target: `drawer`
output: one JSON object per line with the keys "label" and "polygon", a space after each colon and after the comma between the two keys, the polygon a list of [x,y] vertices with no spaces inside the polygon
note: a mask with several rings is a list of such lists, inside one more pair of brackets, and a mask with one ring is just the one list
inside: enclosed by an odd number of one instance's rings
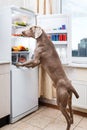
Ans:
{"label": "drawer", "polygon": [[10,71],[10,64],[0,64],[0,74],[3,74],[11,72]]}
{"label": "drawer", "polygon": [[0,75],[0,118],[4,117],[10,114],[10,74],[4,74]]}

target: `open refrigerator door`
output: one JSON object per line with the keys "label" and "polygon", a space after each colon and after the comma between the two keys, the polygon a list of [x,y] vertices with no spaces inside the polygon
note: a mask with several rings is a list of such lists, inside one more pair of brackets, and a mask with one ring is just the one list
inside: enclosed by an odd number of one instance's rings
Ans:
{"label": "open refrigerator door", "polygon": [[69,15],[61,14],[50,14],[46,15],[38,15],[37,18],[37,25],[41,26],[45,31],[47,33],[48,37],[53,43],[55,46],[59,56],[62,63],[63,64],[68,64],[70,62],[71,58],[71,22],[70,17]]}

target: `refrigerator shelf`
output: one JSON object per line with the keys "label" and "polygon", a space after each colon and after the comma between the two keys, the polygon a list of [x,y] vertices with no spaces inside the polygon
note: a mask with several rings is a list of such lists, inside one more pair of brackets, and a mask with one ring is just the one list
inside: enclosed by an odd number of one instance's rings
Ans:
{"label": "refrigerator shelf", "polygon": [[20,28],[24,28],[29,27],[29,24],[24,25],[20,25],[12,24],[12,28],[13,27],[17,28],[15,29]]}
{"label": "refrigerator shelf", "polygon": [[67,30],[52,30],[50,29],[49,31],[45,29],[44,29],[47,34],[54,34],[63,33],[67,33]]}
{"label": "refrigerator shelf", "polygon": [[35,17],[35,13],[32,11],[31,10],[20,7],[15,6],[17,7],[13,6],[11,6],[12,12],[12,13],[17,12],[18,14],[18,12],[26,15],[30,15]]}
{"label": "refrigerator shelf", "polygon": [[53,45],[67,45],[68,44],[67,41],[51,41],[55,44]]}
{"label": "refrigerator shelf", "polygon": [[27,51],[12,51],[12,54],[29,54],[31,52]]}
{"label": "refrigerator shelf", "polygon": [[29,40],[29,37],[21,36],[13,36],[13,34],[11,38],[14,39],[18,39],[16,38],[20,39],[24,38],[27,39],[28,38]]}

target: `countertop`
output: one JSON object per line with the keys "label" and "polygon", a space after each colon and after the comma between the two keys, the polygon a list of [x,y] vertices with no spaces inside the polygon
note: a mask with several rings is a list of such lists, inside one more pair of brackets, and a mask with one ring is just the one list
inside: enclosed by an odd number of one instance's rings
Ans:
{"label": "countertop", "polygon": [[10,64],[10,61],[0,61],[1,66],[3,64]]}
{"label": "countertop", "polygon": [[85,68],[83,69],[87,68],[87,64],[75,63],[71,63],[67,64],[63,64],[63,66],[70,67],[81,68]]}

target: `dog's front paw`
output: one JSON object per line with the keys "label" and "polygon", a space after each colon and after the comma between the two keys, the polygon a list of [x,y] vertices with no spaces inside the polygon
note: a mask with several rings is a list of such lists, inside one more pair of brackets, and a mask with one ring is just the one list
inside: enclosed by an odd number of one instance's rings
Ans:
{"label": "dog's front paw", "polygon": [[15,65],[16,67],[20,67],[25,66],[21,63],[16,63]]}

